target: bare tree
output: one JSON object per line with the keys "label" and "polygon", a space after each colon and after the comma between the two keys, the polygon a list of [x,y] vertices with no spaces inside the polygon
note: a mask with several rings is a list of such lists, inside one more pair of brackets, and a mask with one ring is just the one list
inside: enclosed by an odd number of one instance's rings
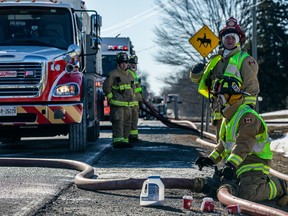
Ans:
{"label": "bare tree", "polygon": [[228,18],[232,16],[237,19],[241,18],[240,8],[245,7],[245,1],[233,0],[228,1],[224,0],[155,0],[155,3],[159,5],[163,9],[162,24],[155,28],[156,39],[155,41],[159,46],[159,53],[155,56],[156,60],[162,63],[186,69],[191,67],[191,65],[203,59],[200,54],[196,51],[188,41],[203,25],[207,25],[215,34],[217,36],[220,29]]}

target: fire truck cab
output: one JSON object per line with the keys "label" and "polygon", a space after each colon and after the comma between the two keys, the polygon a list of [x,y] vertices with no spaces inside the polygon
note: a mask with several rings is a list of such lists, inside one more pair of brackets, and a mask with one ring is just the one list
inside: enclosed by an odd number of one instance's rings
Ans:
{"label": "fire truck cab", "polygon": [[72,152],[85,151],[88,141],[96,141],[99,136],[99,115],[103,96],[101,85],[102,66],[101,61],[100,37],[101,17],[95,10],[86,10],[85,2],[80,0],[0,0],[0,137],[2,142],[18,141],[23,137],[35,137],[46,136],[69,135],[69,145]]}

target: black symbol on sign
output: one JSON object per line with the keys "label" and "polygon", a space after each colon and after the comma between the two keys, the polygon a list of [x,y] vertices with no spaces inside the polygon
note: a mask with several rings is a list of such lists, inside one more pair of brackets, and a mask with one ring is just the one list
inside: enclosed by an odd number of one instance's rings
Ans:
{"label": "black symbol on sign", "polygon": [[202,45],[206,48],[209,44],[211,48],[212,47],[211,44],[211,39],[207,38],[206,39],[206,35],[204,32],[204,37],[202,38],[198,37],[197,40],[198,41],[200,41],[200,46],[198,47],[201,47]]}

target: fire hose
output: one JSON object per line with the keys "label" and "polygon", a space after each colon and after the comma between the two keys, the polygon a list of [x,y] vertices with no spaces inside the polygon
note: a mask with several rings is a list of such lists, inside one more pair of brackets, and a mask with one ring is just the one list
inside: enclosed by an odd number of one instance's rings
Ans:
{"label": "fire hose", "polygon": [[[143,184],[146,179],[135,178],[102,180],[104,179],[91,179],[94,175],[94,168],[85,163],[77,161],[61,159],[54,159],[12,158],[0,158],[0,166],[32,167],[41,167],[56,168],[73,169],[80,171],[75,177],[74,182],[80,189],[96,191],[99,190],[141,189]],[[221,203],[225,205],[240,204],[242,212],[251,215],[272,215],[283,216],[288,214],[283,211],[245,200],[232,196],[229,192],[229,188],[222,186],[218,191],[217,197]],[[195,192],[203,192],[204,188],[201,182],[201,178],[188,179],[182,178],[161,178],[166,188],[171,189],[189,189]],[[193,131],[192,134],[199,136],[200,132],[191,124],[187,125],[187,121],[180,121],[178,125],[176,121],[171,121],[161,115],[147,103],[146,106],[151,109],[146,111],[149,112],[166,125],[170,127],[177,127]],[[272,174],[287,180],[288,176],[271,169]],[[199,143],[209,147],[213,147],[216,145],[199,139],[195,140]],[[206,134],[209,138],[213,138],[215,136]],[[202,190],[198,189],[202,187]]]}
{"label": "fire hose", "polygon": [[[142,188],[143,182],[148,179],[133,178],[108,180],[106,179],[91,179],[94,175],[94,171],[93,167],[85,163],[73,160],[59,159],[20,158],[0,158],[0,166],[23,167],[37,167],[54,168],[73,169],[81,172],[75,176],[74,182],[77,186],[79,188],[86,190],[96,191],[101,190],[124,190],[129,189],[133,190]],[[175,189],[189,189],[197,191],[195,192],[201,192],[196,188],[199,188],[199,178],[192,179],[176,178],[161,178],[166,188]]]}
{"label": "fire hose", "polygon": [[[55,168],[74,169],[80,171],[75,177],[74,182],[78,188],[86,190],[94,191],[103,190],[120,190],[129,189],[133,190],[137,189],[141,189],[143,182],[147,179],[135,178],[119,179],[107,180],[95,179],[91,179],[94,175],[94,169],[89,165],[85,163],[77,161],[61,159],[44,159],[22,158],[23,159],[15,158],[0,158],[0,166],[32,167],[42,167]],[[220,202],[225,205],[240,204],[242,212],[251,215],[268,215],[283,216],[288,214],[283,211],[245,200],[236,197],[231,195],[227,187],[223,186],[224,187],[220,188],[217,195]],[[167,189],[188,189],[194,192],[203,192],[200,178],[189,179],[181,178],[160,178]]]}
{"label": "fire hose", "polygon": [[[153,116],[167,126],[173,128],[180,128],[184,129],[189,130],[191,131],[193,135],[200,136],[200,131],[197,130],[196,126],[195,126],[191,123],[190,125],[180,124],[184,122],[177,123],[173,121],[171,121],[167,118],[162,115],[151,105],[145,100],[143,98],[143,103],[145,106],[145,108],[142,104],[140,107],[141,110]],[[193,125],[192,128],[191,125],[191,124]],[[188,122],[187,120],[186,122]]]}

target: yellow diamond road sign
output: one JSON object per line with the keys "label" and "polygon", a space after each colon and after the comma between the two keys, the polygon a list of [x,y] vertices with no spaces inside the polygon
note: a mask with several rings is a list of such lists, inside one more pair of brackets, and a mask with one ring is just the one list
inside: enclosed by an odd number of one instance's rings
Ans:
{"label": "yellow diamond road sign", "polygon": [[189,39],[189,41],[193,46],[204,58],[217,47],[219,43],[219,39],[218,38],[208,27],[209,26],[204,25],[198,32]]}

